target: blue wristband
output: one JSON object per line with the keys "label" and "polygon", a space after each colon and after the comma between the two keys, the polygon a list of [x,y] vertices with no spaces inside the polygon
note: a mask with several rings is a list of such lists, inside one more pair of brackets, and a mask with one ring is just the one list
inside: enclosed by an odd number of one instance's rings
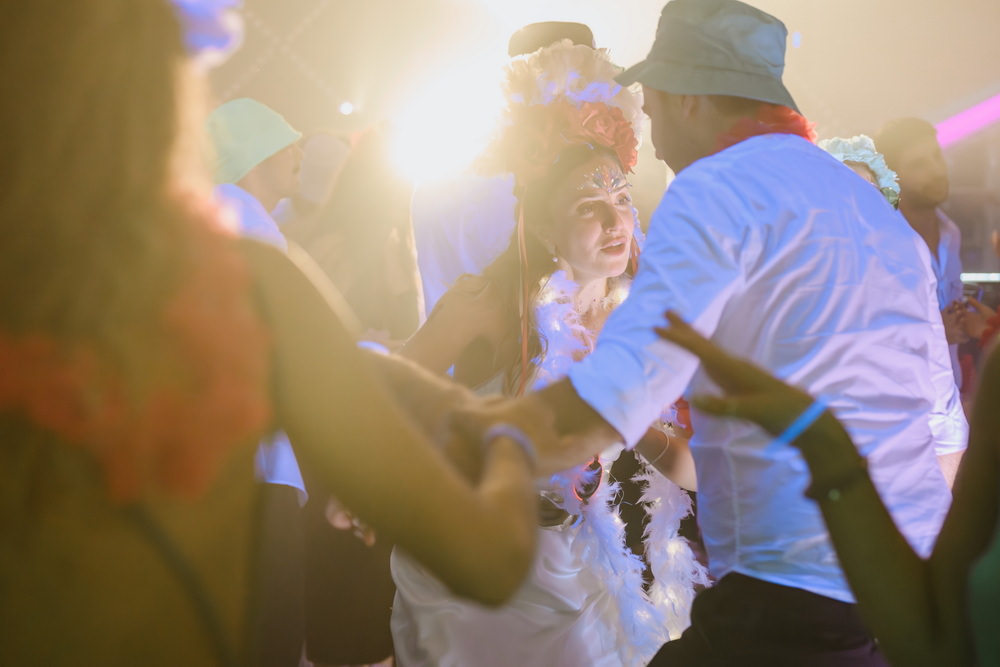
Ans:
{"label": "blue wristband", "polygon": [[484,449],[490,445],[493,441],[499,438],[507,438],[516,444],[521,448],[528,460],[531,467],[534,468],[537,462],[537,458],[535,448],[533,444],[526,434],[519,428],[509,423],[501,423],[494,424],[484,431],[482,441]]}
{"label": "blue wristband", "polygon": [[795,419],[781,434],[777,436],[773,442],[776,445],[787,445],[791,444],[800,436],[820,417],[827,407],[827,400],[821,396],[815,398],[812,404]]}

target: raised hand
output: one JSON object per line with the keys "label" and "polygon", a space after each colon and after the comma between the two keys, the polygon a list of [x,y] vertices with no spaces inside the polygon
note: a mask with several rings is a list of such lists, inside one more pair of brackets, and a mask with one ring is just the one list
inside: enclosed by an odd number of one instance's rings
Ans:
{"label": "raised hand", "polygon": [[996,315],[996,311],[975,299],[969,296],[968,303],[972,308],[966,314],[963,321],[963,327],[966,334],[970,337],[978,340],[982,335],[987,326],[987,321]]}
{"label": "raised hand", "polygon": [[813,398],[805,392],[789,385],[754,364],[729,354],[701,335],[675,313],[669,311],[665,314],[670,326],[657,328],[657,332],[662,338],[679,346],[694,354],[701,360],[702,366],[711,378],[724,392],[723,397],[697,396],[693,398],[693,405],[704,412],[715,415],[742,418],[757,424],[775,435],[780,433],[813,402]]}
{"label": "raised hand", "polygon": [[947,342],[950,344],[961,344],[968,340],[968,336],[965,322],[967,311],[965,304],[960,301],[954,301],[941,311],[942,319],[944,325]]}

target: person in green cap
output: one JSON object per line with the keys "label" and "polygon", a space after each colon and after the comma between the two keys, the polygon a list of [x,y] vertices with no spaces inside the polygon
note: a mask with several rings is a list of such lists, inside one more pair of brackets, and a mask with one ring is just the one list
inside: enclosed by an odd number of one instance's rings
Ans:
{"label": "person in green cap", "polygon": [[208,128],[216,154],[215,180],[218,185],[216,193],[236,210],[241,234],[287,249],[287,242],[271,214],[281,199],[295,195],[299,186],[298,175],[302,154],[298,143],[302,136],[280,114],[258,101],[248,98],[240,98],[229,101],[215,109],[208,117]]}
{"label": "person in green cap", "polygon": [[[298,143],[302,136],[276,111],[254,99],[238,98],[222,104],[209,115],[207,125],[215,151],[215,194],[236,216],[240,234],[288,251],[287,241],[271,213],[281,199],[294,195],[298,189],[298,174],[302,153]],[[260,633],[260,652],[267,664],[293,666],[298,664],[304,635],[302,560],[302,508],[309,498],[299,464],[287,435],[278,430],[262,440],[255,456],[256,477],[265,483],[260,491],[268,538],[263,542],[260,554],[264,596],[259,604],[260,626],[268,631]]]}

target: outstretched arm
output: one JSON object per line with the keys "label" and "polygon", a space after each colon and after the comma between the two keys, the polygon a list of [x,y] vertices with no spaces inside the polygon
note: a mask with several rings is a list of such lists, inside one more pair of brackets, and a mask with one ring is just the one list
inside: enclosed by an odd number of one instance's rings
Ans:
{"label": "outstretched arm", "polygon": [[474,440],[490,425],[496,423],[513,423],[526,432],[538,447],[538,475],[549,475],[586,462],[595,454],[622,440],[616,430],[585,402],[579,397],[568,380],[564,379],[516,399],[499,400],[489,404],[481,404],[455,415],[453,425],[468,439]]}
{"label": "outstretched arm", "polygon": [[456,364],[464,351],[476,340],[482,337],[496,339],[503,328],[501,305],[495,291],[487,281],[480,276],[462,276],[438,302],[428,319],[410,338],[399,352],[400,356],[409,359],[438,374],[445,374],[449,368]]}
{"label": "outstretched arm", "polygon": [[446,437],[448,417],[453,411],[462,407],[478,404],[481,400],[470,390],[396,354],[388,355],[365,351],[368,361],[381,378],[387,391],[391,393],[399,407],[427,433],[434,437]]}
{"label": "outstretched arm", "polygon": [[[813,487],[841,564],[870,627],[893,664],[906,665],[970,664],[973,656],[964,597],[971,563],[986,547],[996,521],[998,479],[1000,419],[993,408],[1000,397],[1000,356],[992,355],[984,376],[983,393],[974,413],[972,438],[955,489],[954,501],[930,560],[920,559],[897,528],[868,477],[858,473],[861,460],[852,440],[828,410],[793,442],[803,454],[813,476]],[[695,397],[695,406],[710,414],[753,421],[775,435],[781,432],[812,403],[813,398],[747,362],[728,355],[674,315],[668,314],[671,327],[659,330],[660,336],[698,355],[706,371],[724,391],[724,397]]]}
{"label": "outstretched arm", "polygon": [[248,241],[239,242],[255,278],[261,307],[274,339],[274,404],[280,426],[287,432],[302,463],[313,467],[348,507],[411,554],[457,593],[489,603],[500,603],[517,588],[530,566],[535,538],[535,510],[531,465],[520,445],[500,436],[486,446],[481,477],[474,485],[461,476],[403,412],[386,386],[386,375],[356,349],[354,339],[335,313],[335,296],[314,284],[292,260],[274,249]]}

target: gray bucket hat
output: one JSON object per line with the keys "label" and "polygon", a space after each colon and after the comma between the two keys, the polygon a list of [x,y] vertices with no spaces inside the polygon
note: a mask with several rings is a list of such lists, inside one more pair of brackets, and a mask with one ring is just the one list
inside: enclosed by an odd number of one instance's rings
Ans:
{"label": "gray bucket hat", "polygon": [[701,95],[728,95],[786,106],[798,111],[796,104],[782,82],[787,29],[779,19],[737,0],[674,0],[664,5],[653,45],[646,59],[626,70],[615,79],[625,86],[638,82],[655,89],[674,94]]}

